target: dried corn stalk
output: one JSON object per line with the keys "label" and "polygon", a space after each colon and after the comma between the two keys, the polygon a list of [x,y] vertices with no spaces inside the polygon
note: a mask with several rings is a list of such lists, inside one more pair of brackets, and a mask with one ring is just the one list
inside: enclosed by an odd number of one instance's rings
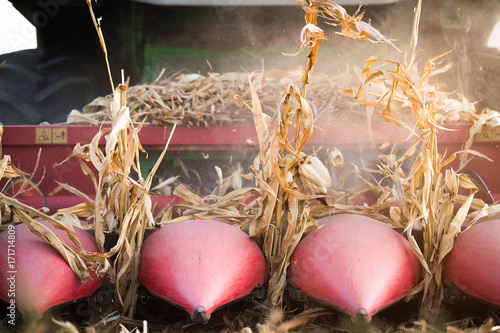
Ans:
{"label": "dried corn stalk", "polygon": [[[116,89],[109,109],[112,122],[111,128],[101,128],[90,143],[85,145],[77,144],[71,156],[63,162],[73,157],[79,158],[83,172],[91,177],[96,188],[95,202],[79,191],[64,184],[58,185],[86,199],[87,203],[59,211],[64,215],[72,212],[73,216],[86,216],[93,215],[96,240],[100,253],[85,253],[72,227],[2,195],[2,198],[28,227],[42,239],[58,250],[78,276],[83,279],[88,278],[88,269],[95,269],[100,275],[109,274],[116,289],[117,304],[122,306],[122,314],[128,312],[133,316],[138,280],[140,253],[145,229],[154,227],[151,199],[149,193],[153,177],[166,151],[175,128],[175,124],[169,139],[162,153],[146,179],[142,177],[139,156],[140,151],[144,151],[139,141],[138,134],[143,125],[135,126],[131,122],[129,109],[126,104],[126,86],[120,84]],[[72,250],[49,230],[40,223],[32,219],[28,212],[49,221],[58,229],[66,230],[70,239],[77,245],[78,250]],[[106,253],[104,247],[104,232],[115,232],[119,234],[117,244]],[[107,59],[104,41],[99,26],[94,17],[91,2],[87,2]],[[99,174],[96,181],[93,171],[83,162],[90,162]],[[99,147],[99,142],[104,136],[107,142],[103,151]],[[115,255],[116,257],[112,269],[108,259]]]}
{"label": "dried corn stalk", "polygon": [[[28,176],[28,173],[22,171],[15,167],[11,164],[11,159],[10,155],[3,155],[1,149],[1,143],[0,146],[0,179],[6,178],[10,179],[24,176]],[[4,125],[0,124],[0,144],[2,139],[3,133],[3,126]]]}
{"label": "dried corn stalk", "polygon": [[[116,255],[111,276],[113,282],[116,288],[118,301],[123,307],[123,314],[128,310],[133,314],[138,280],[140,254],[145,230],[154,227],[151,198],[149,193],[154,175],[167,149],[170,137],[165,148],[147,178],[142,179],[139,155],[140,151],[144,151],[140,143],[138,135],[143,125],[136,127],[131,124],[129,112],[126,102],[126,86],[120,84],[115,92],[113,101],[110,107],[113,121],[111,128],[104,128],[100,130],[89,144],[83,146],[77,145],[73,153],[69,158],[76,157],[81,160],[81,166],[85,165],[84,161],[89,161],[98,172],[97,190],[94,204],[94,225],[96,239],[99,249],[104,250],[104,232],[114,232],[119,235],[117,244],[104,255],[108,258]],[[103,152],[99,147],[99,141],[106,136],[106,144]],[[174,125],[171,135],[175,129]]]}
{"label": "dried corn stalk", "polygon": [[[309,207],[307,201],[326,194],[326,188],[330,183],[330,177],[325,166],[314,157],[308,156],[301,151],[312,132],[312,115],[308,104],[294,87],[290,86],[284,96],[281,108],[281,119],[269,133],[266,119],[260,111],[260,106],[257,95],[253,96],[252,104],[260,144],[259,169],[255,166],[251,166],[257,176],[262,202],[259,212],[249,227],[250,235],[256,237],[264,236],[264,253],[267,260],[270,277],[267,301],[268,305],[273,307],[281,305],[283,291],[286,284],[286,271],[291,255],[306,229],[315,228],[309,217]],[[296,132],[295,148],[289,141],[288,133],[292,126],[295,120]],[[301,105],[294,111],[290,104],[292,98]],[[304,126],[300,127],[303,120]]]}
{"label": "dried corn stalk", "polygon": [[[104,251],[104,232],[117,232],[119,236],[117,244],[105,255],[109,258],[116,254],[111,277],[116,289],[116,296],[122,307],[122,314],[129,312],[130,317],[134,314],[139,271],[140,253],[146,228],[152,228],[154,224],[151,199],[149,193],[154,175],[166,151],[175,128],[174,124],[169,140],[146,179],[142,178],[139,156],[140,151],[144,151],[140,143],[138,134],[143,124],[136,127],[131,124],[130,110],[127,104],[126,92],[127,88],[124,84],[120,84],[114,92],[113,99],[109,108],[112,124],[111,129],[101,129],[88,146],[88,156],[80,151],[80,156],[91,162],[99,175],[95,200],[94,223],[97,244],[100,250]],[[96,22],[90,0],[86,0],[103,49],[110,73],[105,43],[100,27],[99,21]],[[98,145],[101,138],[106,135],[105,151],[101,151]],[[110,82],[113,87],[112,79],[110,74]]]}
{"label": "dried corn stalk", "polygon": [[[55,248],[68,263],[71,268],[76,275],[83,280],[90,278],[89,269],[93,270],[101,276],[103,276],[110,273],[111,266],[106,256],[102,254],[103,250],[102,246],[100,247],[101,253],[89,253],[84,250],[72,226],[62,222],[57,218],[49,216],[40,211],[19,202],[13,198],[9,198],[0,192],[0,197],[2,204],[9,206],[17,218],[28,226],[30,230],[38,236],[42,240]],[[78,248],[74,251],[58,237],[53,232],[38,221],[34,217],[50,222],[55,228],[66,231],[69,238]],[[10,165],[10,157],[7,156],[2,159],[2,163],[0,177],[13,177],[22,174]],[[91,7],[90,0],[88,2],[90,9]],[[92,17],[95,19],[91,10]]]}
{"label": "dried corn stalk", "polygon": [[[372,104],[387,100],[386,106],[381,112],[387,121],[409,129],[413,133],[416,128],[421,133],[401,158],[392,164],[382,164],[382,170],[393,183],[392,193],[398,204],[391,208],[390,214],[395,224],[404,226],[412,249],[419,259],[423,267],[423,281],[414,289],[413,294],[423,290],[423,295],[419,316],[430,321],[438,314],[443,296],[442,274],[444,257],[453,249],[454,238],[460,233],[462,225],[473,202],[474,196],[478,189],[466,175],[445,167],[460,153],[467,153],[485,157],[478,153],[470,150],[455,153],[446,159],[437,151],[437,131],[444,130],[436,120],[439,108],[437,95],[434,89],[424,86],[426,79],[433,70],[433,63],[438,57],[431,59],[419,78],[411,74],[416,72],[413,68],[418,32],[418,24],[421,6],[420,0],[415,15],[413,31],[411,57],[401,64],[395,61],[373,57],[366,62],[363,72],[365,80],[354,96],[362,103],[368,103],[363,99],[365,86],[374,81],[391,81],[390,89]],[[391,104],[398,94],[405,97],[411,107],[415,120],[414,128],[406,124],[391,114]],[[418,245],[411,232],[417,228],[423,231],[424,243],[422,250]],[[405,174],[401,164],[410,156],[417,156],[410,171]],[[374,69],[373,64],[379,60],[396,66],[394,70]],[[470,195],[461,196],[458,192],[460,188],[468,190]],[[477,201],[478,209],[483,209],[488,205]],[[456,204],[462,204],[455,214],[454,208]]]}
{"label": "dried corn stalk", "polygon": [[256,175],[262,200],[260,210],[250,225],[249,230],[250,235],[256,237],[264,236],[264,253],[267,260],[270,277],[266,302],[268,306],[276,307],[281,305],[284,288],[286,284],[286,273],[291,255],[306,230],[311,231],[316,228],[315,220],[310,217],[309,201],[326,197],[328,188],[332,184],[328,169],[317,157],[306,155],[302,150],[312,134],[313,128],[313,114],[312,109],[306,98],[313,68],[317,61],[320,42],[327,39],[322,31],[317,25],[317,19],[320,14],[335,19],[342,28],[342,35],[352,38],[365,39],[376,30],[367,24],[359,24],[361,16],[349,16],[343,8],[330,1],[305,1],[300,3],[305,12],[306,24],[301,32],[302,49],[307,47],[308,51],[306,64],[301,80],[303,85],[301,90],[291,84],[287,89],[283,88],[278,115],[272,123],[270,117],[263,113],[259,96],[249,77],[252,106],[245,104],[240,96],[236,97],[252,110],[260,148],[258,161],[252,168]]}

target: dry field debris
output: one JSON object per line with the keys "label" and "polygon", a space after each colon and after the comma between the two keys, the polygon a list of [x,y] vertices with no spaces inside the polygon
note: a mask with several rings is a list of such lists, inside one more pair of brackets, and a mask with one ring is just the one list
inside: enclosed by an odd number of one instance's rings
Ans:
{"label": "dry field debris", "polygon": [[[315,219],[330,214],[353,212],[374,217],[404,229],[412,247],[424,269],[423,279],[410,296],[421,295],[419,312],[420,322],[412,323],[411,328],[378,326],[372,323],[371,330],[438,331],[430,324],[438,317],[444,295],[441,277],[444,256],[449,253],[465,219],[472,218],[472,224],[481,218],[496,215],[500,209],[474,197],[478,189],[465,172],[445,168],[454,158],[461,157],[461,168],[465,167],[470,156],[486,157],[470,149],[473,136],[484,126],[499,126],[498,113],[489,109],[478,115],[467,100],[453,101],[426,81],[434,73],[437,57],[429,60],[425,69],[419,74],[415,67],[421,0],[416,8],[411,48],[402,61],[371,57],[356,78],[340,75],[338,79],[313,74],[320,44],[328,39],[317,25],[318,19],[324,19],[337,30],[335,36],[385,43],[401,52],[391,41],[368,23],[362,21],[363,13],[358,11],[352,16],[332,1],[298,1],[305,12],[305,25],[301,34],[301,49],[308,50],[304,72],[265,72],[249,75],[238,73],[212,74],[207,77],[196,74],[182,74],[150,84],[127,87],[124,80],[116,87],[112,96],[98,98],[81,112],[73,111],[68,118],[69,123],[106,124],[89,144],[77,144],[70,158],[78,158],[85,173],[93,179],[96,192],[95,200],[64,184],[62,186],[85,199],[85,204],[67,208],[52,216],[20,203],[15,199],[0,193],[3,222],[13,213],[15,222],[23,222],[45,242],[53,246],[82,280],[88,278],[89,268],[110,277],[116,291],[115,307],[101,323],[106,330],[125,332],[149,332],[153,329],[146,321],[134,320],[141,248],[145,230],[181,219],[190,218],[223,219],[249,231],[250,237],[263,238],[263,250],[269,270],[269,280],[265,304],[270,314],[268,320],[254,325],[258,332],[312,331],[318,326],[308,326],[315,318],[332,314],[324,309],[310,308],[295,316],[286,316],[282,311],[287,268],[293,251],[304,234],[317,228]],[[222,188],[229,179],[222,179],[218,193],[202,199],[180,186],[173,192],[185,200],[177,208],[184,214],[173,221],[167,213],[159,222],[152,217],[150,192],[154,175],[168,147],[168,142],[150,174],[142,179],[139,153],[144,151],[137,135],[145,124],[160,125],[211,126],[217,124],[253,121],[256,129],[260,151],[251,168],[256,178],[256,187],[239,189],[229,192]],[[407,129],[414,142],[401,157],[381,160],[378,168],[393,185],[385,187],[365,181],[365,185],[380,195],[374,206],[347,205],[338,201],[331,189],[332,181],[328,168],[316,155],[305,153],[304,148],[315,127],[315,119],[327,119],[339,100],[350,101],[350,109],[361,110],[358,116],[372,124],[371,115],[354,105],[376,107],[385,121]],[[100,253],[86,253],[80,246],[74,251],[35,219],[40,218],[65,231],[77,246],[79,241],[71,225],[85,218],[92,223]],[[474,123],[463,150],[444,157],[437,151],[437,133],[447,129],[441,124],[459,119]],[[27,175],[11,165],[7,155],[0,162],[0,175],[3,179]],[[104,249],[105,232],[118,234],[118,243],[107,253]],[[59,332],[75,332],[79,329],[72,323],[53,320]],[[479,327],[461,327],[480,332],[499,331],[491,319]],[[106,48],[98,20],[94,18],[91,2],[87,1],[107,61]],[[341,152],[332,151],[328,164],[343,164]],[[417,229],[423,232],[423,249],[418,245],[413,233]],[[409,157],[414,157],[410,170],[404,171],[401,164]],[[397,116],[393,105],[402,110],[411,110],[411,115]],[[98,173],[97,179],[83,161],[89,162]],[[107,139],[104,150],[99,149],[98,142],[103,138]],[[103,327],[97,325],[85,330],[94,333]],[[461,328],[448,327],[446,331],[461,332]],[[359,89],[345,89],[356,81]],[[236,327],[243,332],[249,332],[250,327]],[[351,119],[352,113],[345,113],[345,119]],[[458,193],[461,187],[467,194]],[[109,259],[116,256],[111,266]]]}

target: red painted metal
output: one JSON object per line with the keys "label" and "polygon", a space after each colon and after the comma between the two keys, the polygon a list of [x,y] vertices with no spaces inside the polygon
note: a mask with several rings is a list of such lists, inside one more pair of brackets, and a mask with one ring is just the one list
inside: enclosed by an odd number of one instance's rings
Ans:
{"label": "red painted metal", "polygon": [[[56,195],[48,197],[40,196],[21,196],[17,198],[20,202],[28,205],[32,207],[49,207],[51,212],[54,213],[59,209],[70,207],[84,202],[85,200],[77,196],[73,195]],[[158,213],[164,206],[168,204],[169,206],[177,204],[183,200],[180,197],[171,195],[173,196],[151,196],[152,206],[153,210],[153,214]],[[89,196],[93,201],[95,198],[95,196],[91,195]]]}
{"label": "red painted metal", "polygon": [[208,319],[213,311],[218,307],[228,302],[249,294],[254,288],[263,284],[267,278],[267,266],[263,255],[256,243],[252,241],[248,235],[232,225],[217,221],[187,220],[165,225],[148,237],[144,243],[141,254],[140,281],[150,292],[182,307],[195,318],[201,313],[204,319]]}
{"label": "red painted metal", "polygon": [[466,294],[496,304],[500,306],[500,248],[499,244],[500,236],[500,220],[491,220],[476,224],[458,236],[455,240],[454,246],[450,254],[446,257],[444,265],[444,279],[449,283],[456,286]]}
{"label": "red painted metal", "polygon": [[323,226],[304,238],[297,247],[292,256],[288,276],[290,283],[308,295],[339,308],[352,317],[362,315],[369,318],[383,308],[404,297],[417,283],[420,278],[421,266],[417,258],[413,253],[406,239],[387,225],[367,217],[352,215],[337,215],[318,220],[318,224]]}
{"label": "red painted metal", "polygon": [[[215,126],[210,128],[200,127],[177,127],[174,135],[169,146],[171,150],[225,150],[258,149],[255,127],[251,125],[237,125],[233,126]],[[387,142],[405,141],[411,144],[415,137],[409,137],[407,130],[391,125],[374,125],[369,132],[366,126],[361,125],[341,126],[330,125],[322,126],[316,126],[313,135],[308,141],[308,145],[329,145],[334,144],[347,145],[381,144]],[[65,146],[73,148],[76,143],[84,144],[89,143],[98,132],[101,127],[86,125],[76,126],[45,126],[54,129],[62,128],[67,130],[67,138],[65,143],[49,143],[45,144],[36,142],[36,129],[44,126],[4,126],[4,133],[2,139],[3,149],[11,147],[23,147],[30,146],[59,148]],[[163,148],[172,130],[172,126],[144,126],[139,135],[142,145],[154,147],[156,149]],[[438,141],[461,145],[468,138],[469,124],[458,124],[456,125],[445,125],[450,131],[441,131],[438,136]],[[99,143],[104,144],[104,138]]]}
{"label": "red painted metal", "polygon": [[[42,241],[39,237],[32,233],[26,225],[21,224],[12,229],[8,228],[0,234],[0,250],[3,254],[0,258],[0,298],[7,302],[16,306],[22,314],[30,306],[35,308],[37,313],[41,313],[50,307],[90,295],[108,282],[107,278],[99,278],[95,273],[91,271],[91,279],[82,282],[73,272],[61,255],[51,246]],[[74,228],[75,231],[85,250],[94,252],[98,251],[94,238],[82,229]],[[63,239],[71,248],[76,249],[75,245],[68,238],[66,232],[56,229],[48,222],[41,222]]]}
{"label": "red painted metal", "polygon": [[[84,144],[89,143],[99,130],[99,126],[5,126],[2,138],[2,152],[11,156],[14,165],[27,172],[34,172],[38,154],[41,147],[41,156],[39,166],[33,176],[33,182],[37,184],[44,196],[48,196],[58,185],[55,181],[67,183],[90,195],[95,193],[92,183],[82,172],[77,159],[72,159],[59,166],[53,166],[64,160],[71,154],[76,143]],[[258,150],[257,140],[254,125],[238,125],[236,126],[215,126],[210,128],[190,127],[177,127],[169,147],[169,151],[227,151]],[[342,150],[370,150],[372,146],[379,146],[385,142],[411,143],[415,138],[408,138],[408,131],[392,125],[375,125],[370,132],[366,126],[358,125],[349,126],[317,125],[307,147],[336,147]],[[440,152],[449,154],[462,149],[463,142],[468,138],[470,124],[446,125],[449,130],[440,130],[438,138]],[[144,126],[140,133],[141,142],[147,152],[162,150],[172,129],[172,126]],[[496,164],[477,157],[470,162],[467,168],[476,172],[484,181],[492,193],[500,193],[500,180],[496,175]],[[495,160],[500,159],[500,141],[474,142],[473,148]],[[65,143],[41,143],[36,137],[39,129],[65,131]],[[62,190],[57,195],[72,195],[68,191]],[[456,169],[458,161],[450,165]],[[0,187],[4,185],[0,181]],[[105,143],[103,138],[101,144]]]}

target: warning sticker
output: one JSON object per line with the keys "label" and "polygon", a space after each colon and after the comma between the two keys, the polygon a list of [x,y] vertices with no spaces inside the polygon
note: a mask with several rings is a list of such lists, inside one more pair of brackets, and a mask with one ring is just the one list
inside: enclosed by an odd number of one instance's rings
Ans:
{"label": "warning sticker", "polygon": [[63,144],[67,143],[67,128],[39,127],[35,128],[35,142],[38,144]]}
{"label": "warning sticker", "polygon": [[487,141],[500,141],[500,127],[490,128],[488,128],[484,127],[481,131],[476,137],[476,141],[482,142]]}
{"label": "warning sticker", "polygon": [[67,143],[67,128],[52,128],[52,143]]}

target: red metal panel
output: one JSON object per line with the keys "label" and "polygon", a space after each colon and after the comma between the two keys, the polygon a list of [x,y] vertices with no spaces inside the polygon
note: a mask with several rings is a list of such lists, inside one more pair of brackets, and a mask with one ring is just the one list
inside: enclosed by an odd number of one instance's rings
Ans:
{"label": "red metal panel", "polygon": [[[236,126],[215,126],[210,128],[198,127],[177,127],[170,145],[171,150],[183,149],[187,146],[192,146],[200,150],[206,150],[206,146],[212,146],[218,150],[224,150],[224,146],[252,149],[257,149],[257,139],[254,126],[248,125],[240,125]],[[391,125],[379,125],[373,126],[371,131],[365,126],[356,125],[350,126],[321,126],[316,126],[313,134],[308,143],[312,145],[340,145],[381,144],[387,141],[392,142],[409,140],[406,142],[411,143],[415,138],[410,137],[407,130]],[[41,126],[5,126],[2,141],[3,147],[20,146],[29,146],[34,145],[38,147],[49,146],[59,147],[68,145],[72,147],[77,143],[85,144],[90,142],[100,128],[96,126],[46,126],[46,128],[67,129],[67,142],[64,144],[36,143],[36,129]],[[144,126],[139,135],[140,139],[143,146],[164,146],[172,130],[172,126]],[[470,125],[463,124],[461,125],[446,125],[451,131],[440,131],[439,140],[443,142],[462,144],[467,138]],[[102,145],[105,140],[101,140]],[[256,144],[251,144],[249,140]]]}
{"label": "red metal panel", "polygon": [[[72,148],[77,143],[85,144],[90,142],[99,130],[99,126],[5,126],[2,141],[4,147],[20,146],[57,147],[69,146]],[[194,127],[177,127],[169,148],[173,150],[183,149],[187,146],[191,146],[200,150],[206,150],[206,146],[222,147],[223,146],[252,146],[247,143],[247,138],[256,143],[255,127],[251,126],[219,126],[210,128]],[[139,135],[142,146],[158,146],[163,148],[166,143],[173,126],[144,126]],[[37,136],[37,128],[46,128],[48,132],[51,129],[66,129],[67,138],[65,143],[53,143],[49,140],[45,141],[41,140],[37,141],[41,137],[39,132]],[[104,144],[104,139],[102,139],[100,144]]]}
{"label": "red metal panel", "polygon": [[[47,207],[50,209],[50,213],[55,213],[59,209],[65,208],[76,205],[85,201],[81,198],[74,195],[55,195],[50,197],[38,196],[22,196],[18,197],[18,200],[23,203],[36,208]],[[158,212],[166,205],[172,205],[180,203],[181,199],[179,197],[171,195],[173,196],[151,196],[153,210],[153,214]],[[92,195],[90,197],[93,201],[96,197]]]}
{"label": "red metal panel", "polygon": [[[75,144],[88,144],[99,131],[99,126],[5,126],[2,141],[3,154],[10,154],[14,165],[27,172],[33,172],[41,148],[41,157],[39,166],[33,176],[33,180],[46,196],[57,186],[56,181],[67,183],[89,194],[94,194],[92,182],[82,173],[77,159],[72,159],[62,165],[55,167],[54,165],[62,161],[72,153]],[[373,126],[370,132],[366,126],[355,125],[351,126],[320,126],[316,126],[313,134],[308,143],[308,148],[329,147],[336,147],[342,150],[371,150],[386,142],[405,144],[411,144],[417,137],[409,135],[408,131],[390,124]],[[230,151],[257,150],[258,146],[254,125],[240,125],[238,126],[216,126],[208,128],[192,127],[177,127],[169,147],[169,151]],[[449,130],[439,130],[438,140],[440,152],[448,155],[461,149],[469,134],[470,124],[446,125]],[[147,151],[163,150],[173,126],[145,126],[140,133],[141,142]],[[492,192],[500,194],[500,178],[496,176],[497,170],[496,164],[477,157],[467,166],[480,176]],[[472,148],[498,161],[500,157],[499,142],[475,142]],[[64,189],[57,195],[70,195]],[[458,161],[450,165],[456,169]],[[101,138],[101,145],[106,142]]]}

